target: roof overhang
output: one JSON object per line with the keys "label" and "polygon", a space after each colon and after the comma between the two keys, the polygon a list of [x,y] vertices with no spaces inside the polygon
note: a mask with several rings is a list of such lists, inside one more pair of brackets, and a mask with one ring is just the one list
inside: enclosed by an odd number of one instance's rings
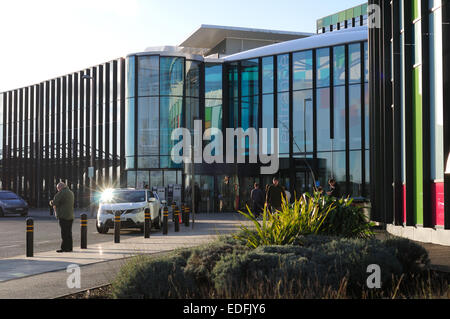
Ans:
{"label": "roof overhang", "polygon": [[281,42],[312,36],[314,34],[312,33],[271,30],[248,28],[234,27],[210,25],[202,25],[182,43],[179,45],[182,47],[201,48],[205,48],[209,49],[213,48],[222,41],[227,38],[249,39],[258,40],[263,40]]}

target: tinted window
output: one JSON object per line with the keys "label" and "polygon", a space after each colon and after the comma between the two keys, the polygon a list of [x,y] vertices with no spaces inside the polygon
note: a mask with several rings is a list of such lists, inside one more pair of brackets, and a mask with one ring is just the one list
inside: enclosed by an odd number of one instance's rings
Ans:
{"label": "tinted window", "polygon": [[20,199],[19,198],[16,194],[9,192],[3,192],[5,193],[0,193],[0,200],[16,199]]}
{"label": "tinted window", "polygon": [[107,199],[103,199],[102,202],[107,203],[130,203],[145,202],[146,200],[145,191],[116,191],[114,192],[113,192],[111,197]]}

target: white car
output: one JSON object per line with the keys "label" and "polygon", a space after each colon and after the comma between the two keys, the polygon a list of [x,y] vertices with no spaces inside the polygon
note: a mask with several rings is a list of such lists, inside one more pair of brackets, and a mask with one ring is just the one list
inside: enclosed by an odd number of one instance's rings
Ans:
{"label": "white car", "polygon": [[141,190],[137,189],[108,189],[102,193],[99,203],[96,226],[98,232],[104,234],[108,232],[110,228],[114,228],[114,217],[116,212],[120,212],[121,218],[121,228],[137,228],[144,231],[145,211],[149,207],[151,216],[152,226],[161,230],[162,222],[162,213],[161,206],[166,201],[160,201],[157,193],[145,189]]}

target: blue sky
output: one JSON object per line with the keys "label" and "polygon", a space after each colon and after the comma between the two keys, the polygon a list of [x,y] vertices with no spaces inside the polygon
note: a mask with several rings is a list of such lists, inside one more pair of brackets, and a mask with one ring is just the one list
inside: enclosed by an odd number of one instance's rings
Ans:
{"label": "blue sky", "polygon": [[76,1],[60,0],[0,0],[0,92],[33,84],[123,56],[129,53],[142,51],[148,46],[178,45],[202,24],[208,24],[292,31],[315,32],[315,21],[324,16],[364,3],[364,0],[218,0],[80,0]]}

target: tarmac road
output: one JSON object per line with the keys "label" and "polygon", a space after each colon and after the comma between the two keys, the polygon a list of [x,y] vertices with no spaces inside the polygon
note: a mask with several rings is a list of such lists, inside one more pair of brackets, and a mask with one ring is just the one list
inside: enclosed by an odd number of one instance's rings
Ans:
{"label": "tarmac road", "polygon": [[[27,217],[8,216],[6,217],[0,217],[0,259],[25,254],[26,250],[26,221]],[[60,249],[61,237],[59,225],[54,216],[50,216],[48,210],[30,210],[28,217],[34,218],[34,253],[43,252]],[[88,217],[88,246],[91,244],[114,241],[114,232],[112,229],[106,234],[99,234],[96,229],[95,224],[95,217]],[[72,229],[74,247],[80,247],[80,216],[82,212],[75,212],[75,218]],[[137,230],[129,230],[123,229],[120,234],[125,238],[144,236]],[[152,230],[153,233],[158,230]]]}

